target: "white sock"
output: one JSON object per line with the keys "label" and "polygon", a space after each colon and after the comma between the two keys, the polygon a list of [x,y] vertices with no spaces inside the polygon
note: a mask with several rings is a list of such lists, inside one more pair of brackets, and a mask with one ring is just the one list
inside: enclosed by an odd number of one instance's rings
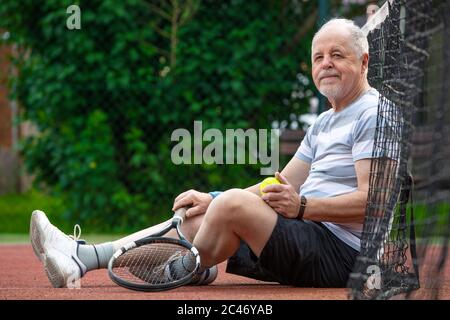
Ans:
{"label": "white sock", "polygon": [[78,256],[81,261],[86,265],[87,271],[104,268],[107,268],[109,261],[114,253],[114,249],[112,243],[113,242],[107,242],[102,244],[92,245],[79,245],[78,250]]}

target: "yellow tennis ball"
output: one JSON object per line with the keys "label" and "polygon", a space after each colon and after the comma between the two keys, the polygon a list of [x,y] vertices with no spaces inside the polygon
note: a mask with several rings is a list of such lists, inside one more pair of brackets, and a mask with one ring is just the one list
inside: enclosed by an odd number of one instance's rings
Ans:
{"label": "yellow tennis ball", "polygon": [[266,194],[262,191],[266,186],[274,184],[280,184],[280,182],[274,177],[268,177],[261,182],[260,187],[260,191],[262,195]]}

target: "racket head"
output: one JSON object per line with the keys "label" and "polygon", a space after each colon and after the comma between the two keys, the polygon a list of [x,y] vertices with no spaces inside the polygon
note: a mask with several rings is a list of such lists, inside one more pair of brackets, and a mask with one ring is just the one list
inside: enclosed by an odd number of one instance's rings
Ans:
{"label": "racket head", "polygon": [[[108,267],[108,273],[113,282],[129,289],[141,291],[160,291],[173,289],[188,284],[197,272],[200,266],[200,258],[196,249],[188,241],[164,237],[153,237],[142,240],[139,245],[134,242],[118,250],[113,256],[109,262]],[[183,269],[179,268],[179,261],[174,264],[169,264],[178,259],[186,259],[182,261],[188,261],[186,268],[183,263]]]}

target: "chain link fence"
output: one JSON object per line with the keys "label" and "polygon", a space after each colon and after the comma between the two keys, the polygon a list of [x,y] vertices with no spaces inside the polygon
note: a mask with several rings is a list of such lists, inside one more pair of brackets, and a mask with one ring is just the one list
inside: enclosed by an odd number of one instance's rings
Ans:
{"label": "chain link fence", "polygon": [[[18,145],[27,169],[35,178],[35,185],[64,199],[67,220],[87,223],[96,231],[121,231],[144,226],[169,215],[173,200],[179,193],[191,188],[205,192],[252,185],[263,178],[261,169],[269,167],[272,172],[284,166],[291,156],[282,154],[279,160],[271,156],[276,146],[270,139],[271,129],[301,129],[309,120],[303,116],[317,106],[316,92],[310,77],[310,43],[319,19],[316,1],[171,0],[83,1],[23,1],[3,0],[0,11],[3,46],[15,47],[11,55],[4,54],[2,59],[14,59],[8,70],[9,100],[18,102],[17,123],[32,123],[37,132],[20,138]],[[364,12],[364,5],[360,4],[355,7],[337,1],[330,6],[334,13]],[[227,130],[235,130],[235,141],[227,140]],[[251,155],[251,137],[254,133],[257,143]],[[244,151],[244,158],[236,152],[240,148]],[[262,150],[265,141],[269,150]],[[239,144],[238,135],[245,137]]]}

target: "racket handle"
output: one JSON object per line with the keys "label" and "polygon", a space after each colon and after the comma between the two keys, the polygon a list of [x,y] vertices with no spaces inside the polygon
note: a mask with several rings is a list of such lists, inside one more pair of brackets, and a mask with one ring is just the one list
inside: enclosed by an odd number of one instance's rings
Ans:
{"label": "racket handle", "polygon": [[177,209],[173,217],[174,221],[177,220],[181,220],[181,222],[184,221],[186,215],[187,207],[184,207]]}

